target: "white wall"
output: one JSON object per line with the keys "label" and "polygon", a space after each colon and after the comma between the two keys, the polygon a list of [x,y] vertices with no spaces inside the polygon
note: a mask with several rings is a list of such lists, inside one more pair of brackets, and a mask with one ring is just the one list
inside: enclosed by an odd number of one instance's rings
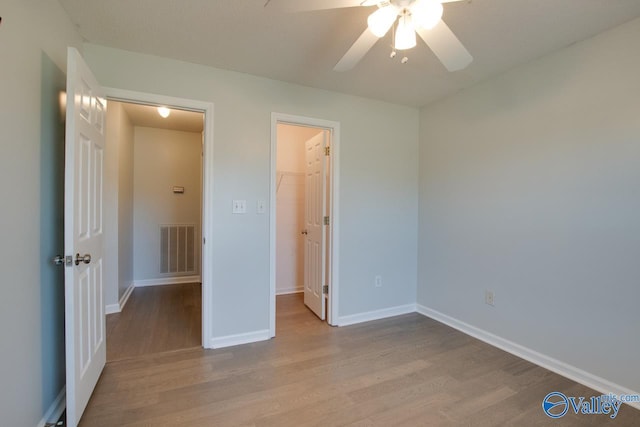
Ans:
{"label": "white wall", "polygon": [[134,276],[134,247],[133,234],[134,182],[133,178],[134,160],[134,129],[131,121],[123,108],[120,123],[120,131],[121,139],[118,152],[118,298],[121,299],[126,291],[132,284]]}
{"label": "white wall", "polygon": [[[133,215],[134,281],[159,279],[195,274],[191,273],[160,274],[160,224],[196,224],[196,271],[195,275],[199,275],[199,245],[201,206],[201,197],[202,133],[187,132],[135,126],[134,130]],[[172,190],[174,186],[184,187],[184,194],[175,194]]]}
{"label": "white wall", "polygon": [[[640,80],[637,73],[640,68],[640,19],[503,74],[422,110],[420,138],[420,227],[418,303],[631,389],[640,392],[640,342],[638,338],[640,290]],[[484,304],[484,289],[495,290],[495,308]]]}
{"label": "white wall", "polygon": [[105,305],[112,305],[118,304],[120,298],[133,281],[133,151],[134,129],[128,116],[120,102],[109,101],[107,111],[105,162],[104,214],[105,222]]}
{"label": "white wall", "polygon": [[0,353],[0,404],[1,424],[9,426],[34,426],[39,422],[64,385],[64,307],[61,303],[64,285],[60,268],[51,266],[50,259],[63,251],[63,239],[59,232],[62,222],[62,181],[64,128],[59,104],[60,92],[65,87],[66,49],[68,45],[79,47],[82,41],[56,0],[3,0],[0,12],[2,19],[0,27],[0,141],[0,179],[4,184],[0,190],[2,205],[0,212],[0,257],[2,264],[0,271],[0,340],[3,344]]}
{"label": "white wall", "polygon": [[[213,204],[214,208],[214,227],[211,234],[212,258],[206,261],[213,271],[212,329],[215,337],[269,330],[269,215],[256,215],[255,204],[258,199],[269,200],[270,124],[272,112],[288,113],[341,122],[340,175],[340,316],[414,303],[416,291],[418,110],[411,108],[295,85],[228,71],[88,44],[85,48],[87,60],[102,84],[113,87],[207,101],[215,103]],[[232,215],[232,199],[247,199],[248,214]],[[383,276],[384,287],[374,288],[374,275]]]}
{"label": "white wall", "polygon": [[283,294],[303,290],[304,280],[304,239],[301,231],[304,226],[305,177],[305,142],[322,131],[321,129],[283,124],[277,124],[277,186],[276,201],[277,205],[276,218],[276,294]]}

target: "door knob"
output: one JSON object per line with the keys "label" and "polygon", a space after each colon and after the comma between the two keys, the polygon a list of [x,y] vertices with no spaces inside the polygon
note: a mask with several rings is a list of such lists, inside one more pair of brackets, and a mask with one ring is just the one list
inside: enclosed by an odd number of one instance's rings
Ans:
{"label": "door knob", "polygon": [[308,234],[308,230],[302,230],[301,233],[302,235],[306,235]]}
{"label": "door knob", "polygon": [[75,265],[77,266],[82,262],[85,264],[89,264],[91,261],[91,256],[90,254],[86,254],[83,256],[82,256],[78,253],[77,252],[75,259]]}

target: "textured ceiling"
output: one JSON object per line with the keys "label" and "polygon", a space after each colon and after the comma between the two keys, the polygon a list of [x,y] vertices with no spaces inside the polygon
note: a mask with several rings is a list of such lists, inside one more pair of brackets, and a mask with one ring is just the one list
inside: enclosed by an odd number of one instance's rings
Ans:
{"label": "textured ceiling", "polygon": [[640,0],[477,0],[446,4],[443,18],[474,57],[474,62],[464,71],[448,73],[420,39],[416,48],[408,51],[409,63],[402,65],[398,58],[390,60],[390,34],[380,40],[352,71],[343,73],[333,72],[333,67],[365,28],[367,15],[376,9],[361,7],[288,14],[271,5],[264,7],[265,0],[59,0],[85,39],[92,43],[182,60],[304,85],[358,95],[411,106],[422,106],[493,75],[599,33],[640,16]]}

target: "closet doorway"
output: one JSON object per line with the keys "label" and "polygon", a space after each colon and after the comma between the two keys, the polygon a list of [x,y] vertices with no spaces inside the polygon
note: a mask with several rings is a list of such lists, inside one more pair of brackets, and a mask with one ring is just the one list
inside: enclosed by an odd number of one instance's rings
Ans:
{"label": "closet doorway", "polygon": [[335,179],[336,147],[336,131],[339,124],[287,116],[284,120],[282,116],[274,118],[272,137],[272,230],[272,320],[273,324],[272,335],[275,335],[275,308],[277,301],[303,304],[321,320],[327,320],[329,324],[334,324],[333,313],[337,297],[337,281],[334,274],[337,246],[335,240],[336,221],[334,201],[337,188]]}

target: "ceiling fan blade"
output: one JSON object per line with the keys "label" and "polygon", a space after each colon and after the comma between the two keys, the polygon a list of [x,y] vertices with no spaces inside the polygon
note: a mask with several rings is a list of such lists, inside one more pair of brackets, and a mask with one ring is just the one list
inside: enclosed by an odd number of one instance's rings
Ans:
{"label": "ceiling fan blade", "polygon": [[367,28],[350,48],[334,68],[334,71],[343,72],[353,69],[356,65],[373,46],[373,45],[380,39]]}
{"label": "ceiling fan blade", "polygon": [[472,62],[473,58],[455,35],[445,23],[441,20],[435,27],[429,30],[422,28],[415,29],[419,35],[439,59],[448,71],[457,71],[466,68]]}
{"label": "ceiling fan blade", "polygon": [[300,12],[322,10],[340,8],[344,8],[361,6],[364,0],[271,0],[268,4],[269,7],[287,12]]}

